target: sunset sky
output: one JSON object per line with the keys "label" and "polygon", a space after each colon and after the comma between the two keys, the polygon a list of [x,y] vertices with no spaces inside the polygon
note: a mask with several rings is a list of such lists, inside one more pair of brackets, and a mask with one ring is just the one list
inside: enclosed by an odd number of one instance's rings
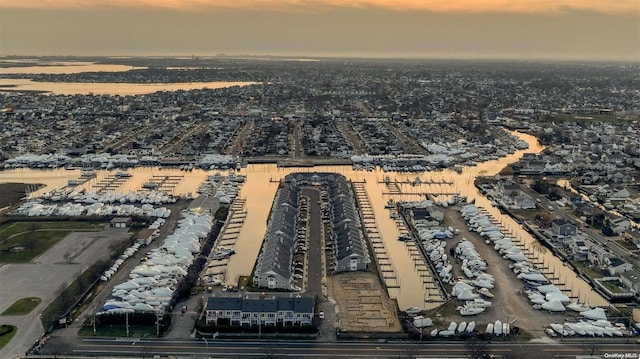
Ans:
{"label": "sunset sky", "polygon": [[551,59],[614,60],[640,60],[640,1],[636,0],[291,0],[0,0],[0,55],[212,55],[220,53],[232,54],[384,57]]}

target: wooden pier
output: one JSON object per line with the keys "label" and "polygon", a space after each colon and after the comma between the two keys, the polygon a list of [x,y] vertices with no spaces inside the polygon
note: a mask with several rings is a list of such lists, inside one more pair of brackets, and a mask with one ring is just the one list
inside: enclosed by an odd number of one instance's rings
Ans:
{"label": "wooden pier", "polygon": [[389,256],[385,245],[376,223],[375,216],[371,203],[366,190],[364,182],[352,182],[353,187],[360,210],[361,221],[367,238],[372,249],[374,259],[378,267],[379,272],[387,288],[400,288],[400,281],[397,275],[396,270]]}

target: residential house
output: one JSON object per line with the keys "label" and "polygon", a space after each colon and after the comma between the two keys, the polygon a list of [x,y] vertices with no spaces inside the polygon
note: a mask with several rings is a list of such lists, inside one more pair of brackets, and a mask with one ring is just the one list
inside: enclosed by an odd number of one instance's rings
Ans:
{"label": "residential house", "polygon": [[636,245],[636,247],[640,248],[640,230],[633,228],[632,229],[625,232],[624,231],[623,237],[627,240]]}
{"label": "residential house", "polygon": [[590,246],[583,236],[578,235],[575,236],[571,237],[571,241],[569,245],[571,252],[576,259],[582,261],[586,261],[588,254]]}
{"label": "residential house", "polygon": [[513,204],[510,208],[517,209],[525,210],[528,209],[535,209],[536,207],[536,203],[529,197],[525,195],[519,195],[513,198]]}
{"label": "residential house", "polygon": [[631,289],[634,293],[636,299],[640,299],[640,271],[634,268],[628,271],[624,272],[620,274],[620,278],[621,282]]}
{"label": "residential house", "polygon": [[611,219],[609,222],[610,227],[614,233],[619,234],[626,232],[630,227],[631,223],[629,219],[622,217],[620,217],[615,219]]}
{"label": "residential house", "polygon": [[564,237],[575,235],[577,232],[577,226],[569,221],[562,219],[554,219],[552,222],[552,231],[554,235],[559,236],[566,236]]}
{"label": "residential house", "polygon": [[633,268],[632,264],[629,263],[617,257],[612,257],[608,259],[608,264],[607,269],[610,274],[610,275],[614,276],[623,273],[632,269]]}
{"label": "residential house", "polygon": [[620,190],[616,191],[612,191],[612,192],[608,199],[613,205],[620,205],[625,203],[629,200],[630,194],[628,190],[624,188]]}
{"label": "residential house", "polygon": [[598,244],[594,244],[589,248],[589,252],[587,254],[587,259],[591,265],[592,264],[599,266],[601,268],[605,268],[608,264],[608,260],[610,256],[609,252],[599,245]]}

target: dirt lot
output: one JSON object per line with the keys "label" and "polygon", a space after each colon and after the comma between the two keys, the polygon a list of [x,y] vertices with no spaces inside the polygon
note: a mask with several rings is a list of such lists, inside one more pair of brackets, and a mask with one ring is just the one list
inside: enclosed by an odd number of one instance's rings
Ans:
{"label": "dirt lot", "polygon": [[396,333],[402,330],[400,322],[397,316],[396,307],[380,284],[375,274],[367,272],[347,272],[327,277],[328,296],[335,299],[339,308],[340,330],[344,332],[381,333]]}
{"label": "dirt lot", "polygon": [[[445,224],[461,231],[454,238],[448,240],[445,253],[449,254],[449,248],[454,248],[462,238],[466,238],[473,243],[477,251],[487,263],[487,272],[495,277],[495,288],[491,290],[495,297],[491,300],[492,306],[479,315],[463,317],[454,309],[459,305],[465,304],[453,298],[448,304],[433,311],[430,316],[446,325],[451,321],[459,322],[474,320],[479,331],[484,331],[486,324],[498,320],[505,322],[516,320],[515,325],[528,332],[534,337],[546,336],[543,332],[544,327],[553,322],[562,322],[569,316],[575,316],[569,312],[565,314],[554,314],[534,309],[525,294],[519,294],[524,288],[523,284],[509,268],[510,261],[501,257],[493,247],[485,243],[478,233],[469,231],[464,220],[459,213],[458,208],[447,208],[445,212]],[[457,259],[451,258],[454,269],[453,274],[459,276],[461,261]]]}

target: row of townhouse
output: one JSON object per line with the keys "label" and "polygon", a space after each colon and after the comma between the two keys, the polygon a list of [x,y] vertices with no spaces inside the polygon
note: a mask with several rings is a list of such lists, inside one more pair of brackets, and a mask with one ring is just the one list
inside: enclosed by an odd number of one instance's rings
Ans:
{"label": "row of townhouse", "polygon": [[315,301],[312,295],[264,296],[246,296],[213,296],[209,298],[205,309],[207,325],[257,326],[296,326],[311,325],[314,314]]}
{"label": "row of townhouse", "polygon": [[327,239],[332,242],[333,251],[333,272],[368,270],[370,259],[350,184],[344,176],[334,173],[295,173],[286,176],[281,187],[277,191],[260,254],[257,261],[252,282],[256,287],[283,290],[300,290],[293,284],[294,278],[293,258],[298,227],[299,199],[301,188],[305,186],[314,186],[327,192],[326,203],[330,209],[329,215],[330,235]]}
{"label": "row of townhouse", "polygon": [[330,214],[330,222],[332,227],[330,239],[333,241],[334,248],[333,269],[335,273],[350,271],[367,270],[370,260],[367,249],[358,212],[355,205],[355,201],[349,184],[344,176],[338,175],[334,181],[328,184],[328,188],[329,202],[331,207]]}
{"label": "row of townhouse", "polygon": [[297,220],[298,212],[299,188],[291,184],[286,184],[279,188],[272,206],[271,213],[260,254],[258,258],[254,272],[253,281],[254,286],[263,288],[283,290],[299,290],[293,283],[293,253],[296,235]]}

